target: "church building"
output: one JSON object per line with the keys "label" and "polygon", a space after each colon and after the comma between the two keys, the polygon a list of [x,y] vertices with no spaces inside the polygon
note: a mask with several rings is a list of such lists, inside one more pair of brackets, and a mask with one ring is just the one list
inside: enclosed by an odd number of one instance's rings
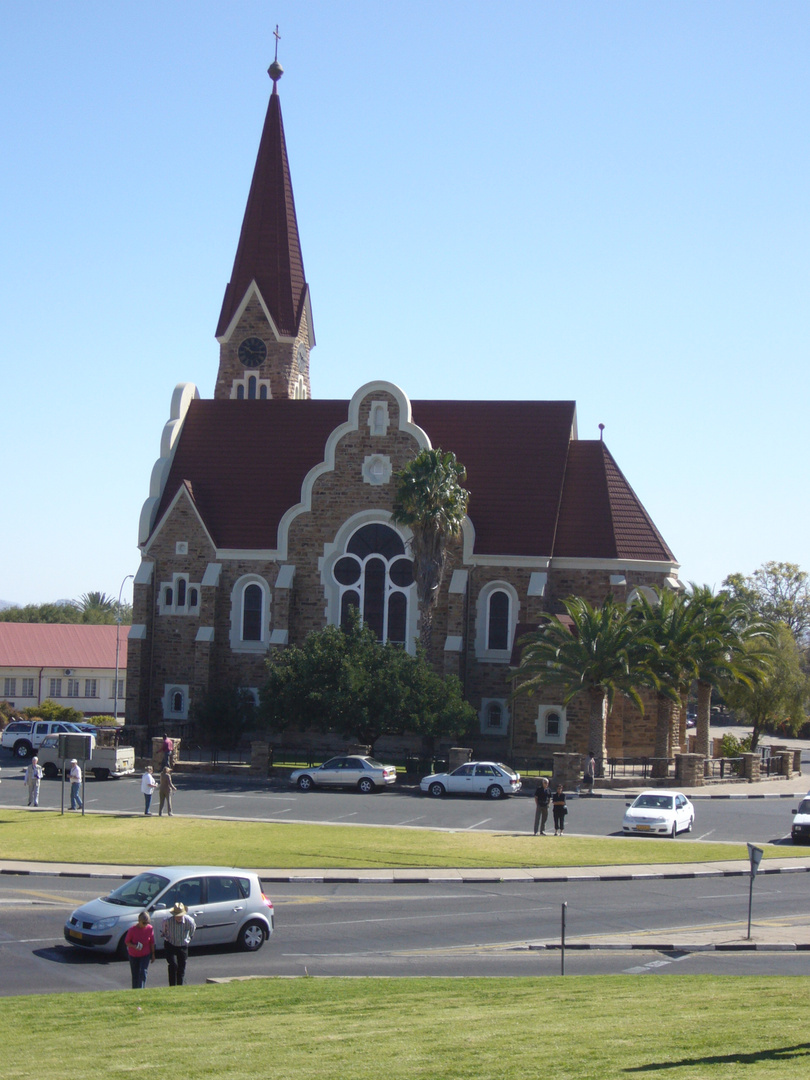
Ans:
{"label": "church building", "polygon": [[[315,343],[311,301],[302,256],[278,90],[282,70],[277,61],[268,69],[273,85],[238,245],[216,332],[221,351],[213,398],[203,398],[194,385],[180,382],[174,390],[139,527],[140,564],[134,585],[134,618],[128,641],[126,722],[184,734],[192,705],[210,687],[228,684],[257,689],[265,682],[268,657],[357,609],[382,641],[395,641],[413,652],[421,624],[406,529],[392,524],[394,474],[426,446],[453,452],[466,469],[470,501],[462,536],[453,546],[434,619],[432,664],[439,670],[457,675],[481,725],[471,742],[480,756],[547,756],[555,750],[587,750],[587,704],[563,706],[541,696],[510,703],[510,672],[516,638],[573,593],[599,604],[608,594],[627,599],[635,589],[677,582],[677,561],[602,440],[579,440],[574,401],[414,400],[384,377],[359,387],[344,401],[312,397],[311,358]],[[652,752],[652,721],[618,705],[607,732],[611,754]]]}

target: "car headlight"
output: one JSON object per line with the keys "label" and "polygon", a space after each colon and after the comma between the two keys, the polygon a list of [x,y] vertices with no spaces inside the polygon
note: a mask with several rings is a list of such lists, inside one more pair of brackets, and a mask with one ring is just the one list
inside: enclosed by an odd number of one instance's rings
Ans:
{"label": "car headlight", "polygon": [[111,917],[97,921],[93,925],[93,930],[99,931],[109,929],[115,926],[118,921],[118,917]]}

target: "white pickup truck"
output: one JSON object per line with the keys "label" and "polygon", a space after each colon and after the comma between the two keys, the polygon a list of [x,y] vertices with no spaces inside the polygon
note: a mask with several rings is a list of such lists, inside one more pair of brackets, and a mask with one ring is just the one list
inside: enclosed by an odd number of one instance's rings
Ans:
{"label": "white pickup truck", "polygon": [[[96,744],[93,748],[91,757],[87,764],[87,772],[92,772],[96,780],[101,780],[135,773],[135,752],[132,746],[108,746]],[[50,736],[44,739],[37,750],[38,762],[43,769],[45,777],[54,778],[59,776],[60,766],[65,767],[67,763],[58,756],[58,736]]]}

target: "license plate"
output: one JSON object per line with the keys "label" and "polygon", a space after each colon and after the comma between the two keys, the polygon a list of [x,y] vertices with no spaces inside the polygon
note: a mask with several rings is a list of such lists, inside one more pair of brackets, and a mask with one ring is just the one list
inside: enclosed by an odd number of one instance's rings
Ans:
{"label": "license plate", "polygon": [[649,831],[651,827],[648,825],[637,825],[636,827],[637,831]]}
{"label": "license plate", "polygon": [[82,940],[83,936],[81,932],[71,929],[68,932],[70,937],[78,940]]}

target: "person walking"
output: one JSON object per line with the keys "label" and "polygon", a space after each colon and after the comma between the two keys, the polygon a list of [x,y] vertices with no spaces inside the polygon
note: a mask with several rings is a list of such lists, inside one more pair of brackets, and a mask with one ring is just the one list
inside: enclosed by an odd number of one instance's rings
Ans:
{"label": "person walking", "polygon": [[552,806],[555,831],[555,835],[563,835],[564,831],[565,819],[567,813],[566,798],[561,782],[557,786],[552,798]]}
{"label": "person walking", "polygon": [[592,795],[594,786],[595,772],[596,765],[593,750],[589,750],[586,760],[583,773],[583,784],[587,795]]}
{"label": "person walking", "polygon": [[153,775],[153,771],[152,766],[146,766],[141,781],[141,788],[144,798],[144,816],[151,816],[151,802],[154,790],[158,785]]}
{"label": "person walking", "polygon": [[544,776],[536,789],[534,797],[535,802],[534,835],[542,835],[546,835],[545,830],[551,799],[551,793],[549,789],[549,780]]}
{"label": "person walking", "polygon": [[42,768],[38,763],[38,756],[33,756],[25,774],[25,780],[28,790],[28,806],[38,807],[38,803],[40,790],[40,784],[43,774]]}
{"label": "person walking", "polygon": [[70,785],[71,810],[83,810],[83,802],[81,798],[82,771],[76,758],[70,760],[70,769],[69,773]]}
{"label": "person walking", "polygon": [[172,781],[170,768],[164,768],[161,774],[159,788],[159,811],[158,816],[162,815],[165,802],[168,816],[173,816],[171,795],[178,790]]}
{"label": "person walking", "polygon": [[164,920],[161,930],[165,945],[165,951],[168,967],[169,986],[183,986],[185,975],[189,945],[196,929],[196,922],[187,913],[187,907],[182,903],[177,901],[172,908],[168,917]]}
{"label": "person walking", "polygon": [[162,746],[163,758],[163,769],[170,768],[172,763],[172,755],[174,747],[173,740],[168,735],[164,733]]}
{"label": "person walking", "polygon": [[148,912],[142,910],[138,917],[138,922],[127,930],[124,939],[127,950],[131,971],[132,989],[143,989],[146,985],[148,968],[151,961],[155,960],[155,943],[154,930],[151,924]]}

